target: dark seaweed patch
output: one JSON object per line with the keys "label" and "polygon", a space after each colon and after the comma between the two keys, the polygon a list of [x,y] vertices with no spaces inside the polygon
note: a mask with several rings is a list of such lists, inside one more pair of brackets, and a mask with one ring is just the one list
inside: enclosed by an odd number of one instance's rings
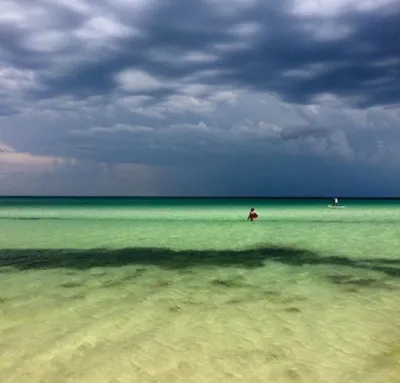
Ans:
{"label": "dark seaweed patch", "polygon": [[286,370],[286,374],[289,379],[294,382],[301,382],[302,380],[301,375],[295,370],[290,368]]}
{"label": "dark seaweed patch", "polygon": [[61,284],[62,287],[67,288],[76,288],[82,286],[82,283],[76,282],[68,282]]}
{"label": "dark seaweed patch", "polygon": [[295,307],[289,307],[285,309],[285,311],[293,313],[298,313],[302,311],[299,308]]}
{"label": "dark seaweed patch", "polygon": [[151,284],[151,287],[158,288],[166,287],[170,285],[171,283],[170,281],[163,279],[161,279]]}
{"label": "dark seaweed patch", "polygon": [[234,277],[230,278],[224,279],[215,279],[211,281],[211,284],[218,286],[229,288],[240,288],[248,286],[248,285],[244,283],[242,278]]}
{"label": "dark seaweed patch", "polygon": [[123,284],[124,284],[123,280],[107,280],[102,283],[100,287],[105,288],[110,287],[114,287],[119,286]]}
{"label": "dark seaweed patch", "polygon": [[188,274],[193,274],[194,272],[193,270],[189,269],[182,269],[181,271],[180,269],[178,273],[183,275]]}
{"label": "dark seaweed patch", "polygon": [[391,290],[396,289],[392,286],[387,284],[384,280],[377,278],[366,278],[350,275],[328,275],[327,278],[329,281],[335,284],[348,287],[348,288],[353,289],[351,292],[356,292],[355,288],[379,288]]}
{"label": "dark seaweed patch", "polygon": [[[308,266],[331,266],[352,268],[355,273],[362,270],[382,273],[389,277],[400,278],[400,264],[399,260],[376,258],[354,259],[343,256],[323,256],[311,250],[287,246],[276,246],[267,244],[253,248],[234,251],[229,249],[219,250],[175,250],[167,248],[126,248],[113,250],[105,248],[81,249],[12,249],[0,249],[0,267],[12,267],[18,270],[42,270],[56,268],[61,268],[77,270],[89,270],[93,268],[111,268],[136,265],[141,267],[154,266],[167,270],[192,270],[197,267],[202,269],[207,268],[239,267],[251,269],[262,267],[268,262],[274,262],[295,267]],[[358,282],[354,280],[353,285],[375,287],[376,283],[361,280],[371,278],[362,278]],[[342,282],[346,283],[346,279],[339,281],[335,276],[330,282],[338,284]],[[394,289],[386,285],[381,287]],[[226,282],[222,282],[221,286]]]}
{"label": "dark seaweed patch", "polygon": [[235,298],[230,300],[229,300],[225,303],[230,304],[240,304],[246,302],[244,301],[248,301],[244,299]]}
{"label": "dark seaweed patch", "polygon": [[345,288],[343,291],[351,293],[358,293],[360,290],[355,287],[347,287],[349,288]]}
{"label": "dark seaweed patch", "polygon": [[170,307],[167,309],[171,312],[178,312],[182,311],[182,309],[179,305],[175,305]]}

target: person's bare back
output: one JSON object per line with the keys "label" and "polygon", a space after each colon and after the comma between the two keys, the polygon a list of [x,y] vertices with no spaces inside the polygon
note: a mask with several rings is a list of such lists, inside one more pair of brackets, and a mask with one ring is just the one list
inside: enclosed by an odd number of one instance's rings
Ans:
{"label": "person's bare back", "polygon": [[253,221],[254,220],[258,218],[258,214],[256,213],[254,208],[251,208],[251,209],[248,216],[247,220]]}

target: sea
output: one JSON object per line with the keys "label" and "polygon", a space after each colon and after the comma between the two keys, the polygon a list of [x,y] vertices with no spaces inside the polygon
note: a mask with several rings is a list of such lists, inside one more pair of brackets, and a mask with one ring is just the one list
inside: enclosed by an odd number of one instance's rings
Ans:
{"label": "sea", "polygon": [[[400,383],[400,200],[339,199],[340,208],[330,208],[331,199],[160,198],[57,198],[0,197],[0,382],[9,383],[214,383],[236,382],[251,383]],[[253,222],[246,219],[250,208],[254,208],[260,217]]]}

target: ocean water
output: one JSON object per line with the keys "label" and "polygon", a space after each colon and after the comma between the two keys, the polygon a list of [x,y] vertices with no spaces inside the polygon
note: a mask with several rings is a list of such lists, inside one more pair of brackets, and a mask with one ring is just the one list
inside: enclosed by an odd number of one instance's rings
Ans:
{"label": "ocean water", "polygon": [[[400,200],[341,200],[342,209],[329,209],[330,200],[209,199],[3,198],[0,202],[0,383],[55,383],[59,382],[110,383],[124,382],[159,383],[183,382],[188,383],[224,382],[389,383],[400,382]],[[245,221],[250,207],[256,208],[260,218],[254,222]]]}

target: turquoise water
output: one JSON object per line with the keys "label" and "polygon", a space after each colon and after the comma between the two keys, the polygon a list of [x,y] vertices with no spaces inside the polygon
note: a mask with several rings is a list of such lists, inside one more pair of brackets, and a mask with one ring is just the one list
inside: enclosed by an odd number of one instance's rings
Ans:
{"label": "turquoise water", "polygon": [[[97,198],[2,198],[0,206],[0,382],[216,382],[400,382],[400,200],[341,200],[342,209],[329,208],[330,200],[207,199]],[[260,218],[254,222],[246,221],[248,209],[255,208]]]}

